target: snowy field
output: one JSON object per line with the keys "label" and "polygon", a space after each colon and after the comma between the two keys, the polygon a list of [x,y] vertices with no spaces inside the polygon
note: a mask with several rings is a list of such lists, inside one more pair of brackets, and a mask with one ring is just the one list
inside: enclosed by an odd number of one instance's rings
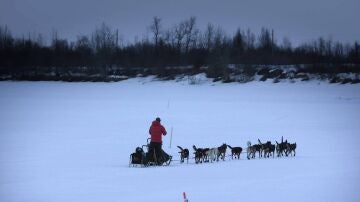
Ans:
{"label": "snowy field", "polygon": [[[331,202],[347,201],[360,202],[360,85],[344,85],[313,82],[290,83],[252,82],[244,84],[224,84],[207,82],[189,86],[187,82],[161,81],[150,82],[150,77],[113,83],[16,82],[0,82],[0,202],[79,202],[152,201],[160,202],[183,201],[182,193],[186,191],[189,201],[284,201],[293,202],[300,201]],[[168,167],[134,168],[128,166],[130,152],[147,141],[149,125],[159,115],[169,133],[173,127],[172,147],[169,148],[170,136],[165,136],[163,148],[179,160],[177,145],[191,149],[193,144],[199,147],[215,147],[224,143],[245,148],[247,140],[256,143],[258,138],[263,141],[280,141],[283,135],[288,141],[297,143],[297,156],[291,157],[247,160],[243,153],[240,160],[231,160],[228,156],[225,161],[196,165],[193,159],[182,165],[176,160]]]}

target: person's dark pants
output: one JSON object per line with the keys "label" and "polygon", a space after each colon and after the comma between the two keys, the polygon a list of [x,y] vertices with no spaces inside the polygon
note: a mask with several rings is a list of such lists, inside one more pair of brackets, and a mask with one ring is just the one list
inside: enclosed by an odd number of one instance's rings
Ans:
{"label": "person's dark pants", "polygon": [[[169,160],[169,155],[162,150],[162,143],[160,142],[150,142],[148,154],[148,160],[156,163],[160,165]],[[155,153],[155,157],[154,155]],[[154,159],[155,158],[157,159]]]}

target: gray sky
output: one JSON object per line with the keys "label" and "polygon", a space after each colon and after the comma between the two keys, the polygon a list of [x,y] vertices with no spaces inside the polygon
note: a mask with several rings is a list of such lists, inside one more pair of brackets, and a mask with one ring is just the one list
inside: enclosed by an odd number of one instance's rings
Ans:
{"label": "gray sky", "polygon": [[48,0],[0,0],[0,25],[7,25],[15,36],[26,35],[30,32],[42,33],[48,41],[51,37],[52,30],[57,30],[61,38],[75,40],[78,34],[89,34],[104,22],[120,32],[125,41],[133,41],[136,36],[142,38],[145,34],[153,16],[161,17],[165,28],[169,27],[190,16],[196,16],[198,28],[203,29],[208,22],[221,26],[228,34],[233,34],[238,27],[245,29],[249,28],[257,34],[262,27],[273,28],[278,41],[282,42],[282,37],[286,36],[295,44],[312,40],[320,36],[329,37],[336,41],[349,42],[360,41],[360,0],[354,0],[179,0]]}

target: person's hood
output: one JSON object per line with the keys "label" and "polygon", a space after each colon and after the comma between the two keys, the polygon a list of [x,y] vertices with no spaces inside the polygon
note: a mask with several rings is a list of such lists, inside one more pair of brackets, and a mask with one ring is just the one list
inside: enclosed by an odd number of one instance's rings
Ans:
{"label": "person's hood", "polygon": [[155,121],[152,122],[152,125],[155,126],[160,126],[161,125],[160,122],[159,122],[155,120]]}

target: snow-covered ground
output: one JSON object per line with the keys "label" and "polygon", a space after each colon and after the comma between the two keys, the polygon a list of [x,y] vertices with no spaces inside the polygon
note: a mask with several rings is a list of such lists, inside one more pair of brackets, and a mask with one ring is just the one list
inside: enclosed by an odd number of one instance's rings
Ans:
{"label": "snow-covered ground", "polygon": [[[151,78],[143,78],[114,83],[15,82],[0,82],[0,202],[40,202],[157,201],[182,201],[182,193],[186,191],[189,201],[312,201],[317,202],[360,201],[360,85],[344,85],[313,82],[290,83],[252,82],[244,84],[225,84],[202,82],[198,85],[190,85],[185,81],[150,82]],[[232,160],[227,157],[226,161],[196,165],[193,159],[181,166],[177,160],[167,167],[133,168],[128,166],[129,156],[135,148],[146,142],[151,121],[159,115],[169,133],[173,127],[172,147],[169,148],[170,135],[165,137],[163,148],[179,160],[177,145],[189,148],[192,154],[191,146],[206,147],[220,146],[224,142],[231,145],[245,147],[247,140],[256,143],[258,138],[263,141],[280,141],[281,136],[298,145],[296,157],[247,160],[243,153],[240,160]]]}

